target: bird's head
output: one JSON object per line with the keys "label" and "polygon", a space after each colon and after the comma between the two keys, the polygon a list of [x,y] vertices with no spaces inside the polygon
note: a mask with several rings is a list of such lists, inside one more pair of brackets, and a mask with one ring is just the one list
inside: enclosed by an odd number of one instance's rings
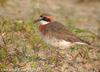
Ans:
{"label": "bird's head", "polygon": [[38,22],[42,25],[45,25],[51,22],[52,22],[53,18],[54,17],[48,14],[43,14],[41,15],[40,16],[37,20],[34,21],[35,23]]}

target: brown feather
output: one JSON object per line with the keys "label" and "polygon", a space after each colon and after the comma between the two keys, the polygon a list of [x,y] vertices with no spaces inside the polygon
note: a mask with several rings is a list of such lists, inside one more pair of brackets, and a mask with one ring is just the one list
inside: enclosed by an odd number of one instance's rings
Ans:
{"label": "brown feather", "polygon": [[47,36],[52,37],[50,38],[54,37],[58,39],[64,40],[72,42],[83,42],[89,44],[89,43],[82,40],[75,35],[71,32],[63,25],[58,22],[54,21],[55,22],[51,22],[45,26],[47,27],[43,30],[45,31],[42,30],[43,34],[45,34]]}

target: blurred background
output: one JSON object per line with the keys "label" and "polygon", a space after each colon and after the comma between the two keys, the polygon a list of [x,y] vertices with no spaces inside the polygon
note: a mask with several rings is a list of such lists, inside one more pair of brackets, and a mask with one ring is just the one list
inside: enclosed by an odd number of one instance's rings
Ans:
{"label": "blurred background", "polygon": [[[19,69],[32,70],[33,70],[36,72],[59,72],[59,67],[52,69],[52,66],[58,64],[59,66],[60,62],[60,59],[55,55],[57,55],[55,51],[51,46],[50,50],[49,47],[43,42],[41,38],[38,34],[38,26],[34,24],[33,23],[34,19],[38,18],[40,14],[44,13],[48,13],[54,16],[56,20],[66,25],[72,32],[76,34],[81,38],[91,43],[95,46],[100,47],[100,0],[58,0],[0,0],[0,70],[3,72],[4,70],[7,71],[7,69],[17,70]],[[87,71],[83,71],[86,69],[84,67],[82,71],[79,68],[79,72],[85,72],[90,72],[88,68]],[[71,70],[75,71],[73,67]],[[69,71],[66,72],[70,72],[70,69]],[[18,71],[21,72],[20,70]],[[61,71],[64,72],[66,71]]]}
{"label": "blurred background", "polygon": [[65,20],[69,20],[68,19],[73,21],[73,25],[74,24],[81,28],[86,29],[95,33],[96,34],[98,34],[99,24],[100,18],[99,20],[100,15],[99,0],[73,0],[75,1],[69,0],[63,0],[62,2],[59,0],[51,0],[47,1],[43,0],[25,0],[27,1],[21,0],[22,1],[18,0],[0,0],[0,16],[5,18],[8,19],[12,19],[16,20],[17,19],[26,20],[30,20],[30,18],[36,17],[36,13],[38,15],[43,13],[46,12],[44,13],[49,13],[56,16],[57,20],[61,21],[62,23],[64,19]]}

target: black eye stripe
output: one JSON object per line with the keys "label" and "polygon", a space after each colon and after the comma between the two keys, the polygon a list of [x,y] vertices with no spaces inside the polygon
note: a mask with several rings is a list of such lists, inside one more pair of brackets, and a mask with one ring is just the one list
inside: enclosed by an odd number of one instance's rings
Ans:
{"label": "black eye stripe", "polygon": [[41,20],[50,21],[50,19],[48,19],[48,18],[41,15],[40,18],[41,16]]}
{"label": "black eye stripe", "polygon": [[50,19],[49,19],[45,17],[44,16],[43,20],[48,21],[50,21]]}

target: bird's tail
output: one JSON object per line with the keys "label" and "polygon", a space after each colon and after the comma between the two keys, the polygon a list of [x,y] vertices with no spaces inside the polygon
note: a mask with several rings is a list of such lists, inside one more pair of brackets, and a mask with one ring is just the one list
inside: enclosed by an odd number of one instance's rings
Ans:
{"label": "bird's tail", "polygon": [[90,49],[94,49],[98,51],[99,50],[100,52],[100,48],[94,46],[89,43],[89,44],[85,42],[86,43],[82,42],[75,42],[75,44],[85,45],[86,46],[90,48]]}

